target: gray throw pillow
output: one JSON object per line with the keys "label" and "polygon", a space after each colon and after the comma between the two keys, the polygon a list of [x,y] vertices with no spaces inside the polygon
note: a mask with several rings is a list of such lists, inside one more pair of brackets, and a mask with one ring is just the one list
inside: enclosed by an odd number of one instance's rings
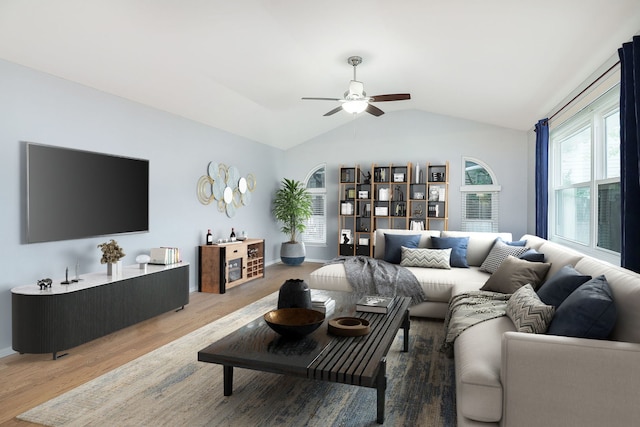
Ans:
{"label": "gray throw pillow", "polygon": [[518,257],[527,251],[529,248],[522,246],[515,246],[509,245],[500,239],[497,239],[487,256],[480,267],[480,270],[493,273],[499,268],[501,263],[510,255],[516,257]]}
{"label": "gray throw pillow", "polygon": [[527,284],[531,284],[533,289],[537,289],[545,276],[551,265],[550,263],[536,263],[518,259],[510,255],[502,262],[496,273],[495,271],[480,290],[498,292],[508,294],[514,293],[519,288]]}
{"label": "gray throw pillow", "polygon": [[450,269],[450,258],[452,250],[451,248],[445,249],[434,249],[418,248],[414,249],[405,247],[401,247],[402,256],[400,265],[407,267],[420,267],[429,268]]}
{"label": "gray throw pillow", "polygon": [[537,292],[541,300],[546,304],[559,307],[566,298],[575,290],[584,283],[592,279],[592,277],[587,275],[582,275],[578,272],[570,265],[566,265],[544,283]]}
{"label": "gray throw pillow", "polygon": [[617,310],[613,298],[612,292],[605,276],[601,275],[583,284],[570,294],[557,309],[554,318],[549,327],[548,334],[595,339],[607,339],[614,327],[617,317]]}
{"label": "gray throw pillow", "polygon": [[515,291],[508,301],[506,309],[506,314],[513,322],[518,332],[533,333],[545,333],[553,318],[555,307],[543,303],[533,289],[530,284],[527,284]]}

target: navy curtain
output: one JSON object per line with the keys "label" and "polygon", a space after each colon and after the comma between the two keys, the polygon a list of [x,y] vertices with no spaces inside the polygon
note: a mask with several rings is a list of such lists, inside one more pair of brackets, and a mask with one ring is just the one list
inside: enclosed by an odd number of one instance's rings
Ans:
{"label": "navy curtain", "polygon": [[536,139],[535,189],[536,193],[536,225],[536,235],[547,240],[548,224],[548,144],[549,138],[548,119],[542,119],[535,125]]}
{"label": "navy curtain", "polygon": [[621,160],[621,220],[622,224],[621,237],[621,266],[640,273],[640,252],[638,248],[640,241],[640,133],[640,37],[636,36],[632,42],[625,43],[619,51],[621,70],[620,118],[621,126],[620,132],[621,146],[620,154]]}

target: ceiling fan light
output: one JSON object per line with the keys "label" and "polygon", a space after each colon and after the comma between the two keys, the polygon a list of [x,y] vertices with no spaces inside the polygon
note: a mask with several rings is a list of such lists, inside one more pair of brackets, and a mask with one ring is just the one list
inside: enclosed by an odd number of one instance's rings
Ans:
{"label": "ceiling fan light", "polygon": [[353,101],[348,101],[343,103],[342,108],[347,112],[353,114],[358,114],[364,112],[367,108],[368,104],[366,101],[362,100],[351,100]]}

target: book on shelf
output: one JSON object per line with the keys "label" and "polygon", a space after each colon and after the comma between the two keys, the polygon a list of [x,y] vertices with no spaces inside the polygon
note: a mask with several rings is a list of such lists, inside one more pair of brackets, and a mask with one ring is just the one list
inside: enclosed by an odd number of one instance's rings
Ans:
{"label": "book on shelf", "polygon": [[356,306],[356,310],[362,312],[367,312],[380,313],[387,314],[393,303],[393,297],[371,296],[364,296],[357,302]]}

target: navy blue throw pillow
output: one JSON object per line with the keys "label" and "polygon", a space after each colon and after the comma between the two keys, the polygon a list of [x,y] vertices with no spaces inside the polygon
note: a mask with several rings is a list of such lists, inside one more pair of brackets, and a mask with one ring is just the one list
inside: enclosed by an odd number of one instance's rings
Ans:
{"label": "navy blue throw pillow", "polygon": [[450,265],[453,267],[469,268],[467,261],[467,252],[469,237],[431,237],[431,246],[435,249],[446,249],[451,248]]}
{"label": "navy blue throw pillow", "polygon": [[545,304],[559,307],[568,296],[583,284],[592,279],[592,277],[587,275],[582,275],[578,272],[570,265],[566,265],[544,283],[537,292],[539,297]]}
{"label": "navy blue throw pillow", "polygon": [[558,307],[547,332],[547,334],[596,339],[606,339],[614,328],[617,316],[617,312],[610,287],[605,276],[601,275],[583,284],[567,297],[563,303]]}
{"label": "navy blue throw pillow", "polygon": [[544,263],[545,259],[545,255],[541,253],[534,249],[530,249],[518,257],[520,259],[527,260],[525,261]]}
{"label": "navy blue throw pillow", "polygon": [[400,264],[401,260],[401,247],[413,248],[417,248],[420,240],[420,235],[389,234],[385,233],[385,243],[384,260],[391,263]]}

